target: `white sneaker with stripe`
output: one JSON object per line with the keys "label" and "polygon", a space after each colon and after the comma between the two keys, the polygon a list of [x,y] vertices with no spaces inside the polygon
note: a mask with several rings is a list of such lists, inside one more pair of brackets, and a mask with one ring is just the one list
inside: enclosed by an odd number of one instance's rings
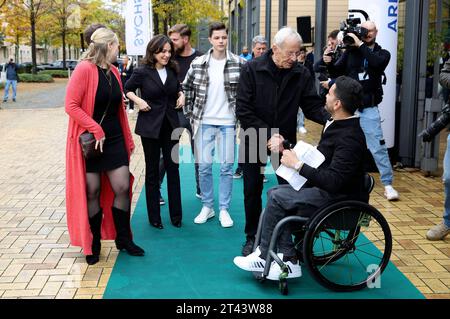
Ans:
{"label": "white sneaker with stripe", "polygon": [[247,256],[243,257],[244,256],[239,256],[235,257],[233,261],[236,266],[244,270],[249,271],[256,272],[260,272],[264,271],[265,264],[265,260],[260,257],[261,252],[260,251],[258,246],[255,251]]}

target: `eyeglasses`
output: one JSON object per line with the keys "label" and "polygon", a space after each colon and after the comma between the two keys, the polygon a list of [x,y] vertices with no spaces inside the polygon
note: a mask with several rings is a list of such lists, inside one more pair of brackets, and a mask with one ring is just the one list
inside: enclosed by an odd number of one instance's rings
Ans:
{"label": "eyeglasses", "polygon": [[289,57],[292,57],[297,58],[301,53],[301,51],[294,52],[284,51],[283,50],[283,54]]}

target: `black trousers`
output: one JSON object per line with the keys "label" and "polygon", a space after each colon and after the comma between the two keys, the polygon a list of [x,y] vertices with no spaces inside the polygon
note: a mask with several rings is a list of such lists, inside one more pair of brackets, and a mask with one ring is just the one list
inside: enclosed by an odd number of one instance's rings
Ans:
{"label": "black trousers", "polygon": [[[257,229],[262,209],[262,196],[264,173],[264,169],[267,163],[268,156],[271,156],[271,163],[274,169],[278,168],[280,164],[280,156],[273,156],[268,150],[267,152],[263,151],[261,153],[266,153],[266,156],[254,156],[256,147],[252,144],[249,145],[247,139],[245,142],[245,149],[240,154],[240,161],[243,161],[244,202],[245,212],[245,218],[246,222],[245,227],[245,232],[247,237],[253,237],[257,234]],[[281,177],[277,176],[278,184],[287,184],[287,182]],[[260,148],[265,147],[265,143],[258,143]],[[253,152],[253,156],[248,155]],[[241,156],[245,156],[242,160]]]}
{"label": "black trousers", "polygon": [[[195,145],[193,137],[192,139],[193,133],[192,128],[188,119],[184,116],[183,112],[179,112],[178,115],[180,123],[180,127],[186,128],[188,131],[190,135],[191,139],[191,149],[195,160]],[[199,177],[199,166],[196,160],[194,164],[195,169],[196,189],[197,194],[201,194],[200,188]],[[165,168],[163,158],[161,157],[159,165],[160,183],[160,187],[163,182],[165,174]]]}
{"label": "black trousers", "polygon": [[165,117],[158,139],[141,137],[144,153],[146,167],[145,182],[148,217],[151,223],[161,223],[159,196],[159,170],[160,152],[162,151],[164,163],[167,173],[168,197],[170,218],[173,224],[182,220],[181,190],[180,192],[179,159],[178,140],[171,140],[172,128],[167,118]]}

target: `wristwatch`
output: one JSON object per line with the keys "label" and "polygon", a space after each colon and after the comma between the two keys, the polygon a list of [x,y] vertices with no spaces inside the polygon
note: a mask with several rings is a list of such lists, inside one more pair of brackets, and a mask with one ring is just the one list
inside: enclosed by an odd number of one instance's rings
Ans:
{"label": "wristwatch", "polygon": [[303,165],[303,162],[301,161],[299,161],[295,164],[294,169],[299,172]]}

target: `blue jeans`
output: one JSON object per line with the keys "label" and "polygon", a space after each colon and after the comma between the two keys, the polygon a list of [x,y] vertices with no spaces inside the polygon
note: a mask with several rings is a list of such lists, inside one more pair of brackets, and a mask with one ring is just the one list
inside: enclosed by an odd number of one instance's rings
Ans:
{"label": "blue jeans", "polygon": [[218,155],[220,163],[219,196],[219,210],[225,209],[228,210],[230,205],[232,192],[234,156],[235,140],[235,125],[224,126],[201,124],[195,137],[195,144],[198,155],[196,160],[199,164],[199,179],[203,205],[213,209],[214,205],[214,192],[212,170],[212,165],[215,153],[215,144],[217,139]]}
{"label": "blue jeans", "polygon": [[12,86],[13,96],[12,98],[15,100],[16,98],[17,80],[6,80],[6,82],[4,96],[3,100],[8,100],[9,94],[9,87]]}
{"label": "blue jeans", "polygon": [[443,179],[444,185],[445,200],[444,205],[444,213],[443,217],[445,225],[450,228],[450,134],[447,138],[447,148],[445,153],[443,165],[444,167]]}
{"label": "blue jeans", "polygon": [[381,122],[378,107],[368,107],[370,108],[365,108],[361,111],[356,112],[360,117],[360,125],[365,135],[367,146],[373,157],[380,174],[382,184],[385,186],[392,184],[393,177],[393,173],[386,145],[385,146],[383,134],[381,127]]}
{"label": "blue jeans", "polygon": [[305,118],[303,113],[301,109],[299,107],[299,110],[297,114],[297,129],[301,128],[299,127],[304,127],[304,122]]}

